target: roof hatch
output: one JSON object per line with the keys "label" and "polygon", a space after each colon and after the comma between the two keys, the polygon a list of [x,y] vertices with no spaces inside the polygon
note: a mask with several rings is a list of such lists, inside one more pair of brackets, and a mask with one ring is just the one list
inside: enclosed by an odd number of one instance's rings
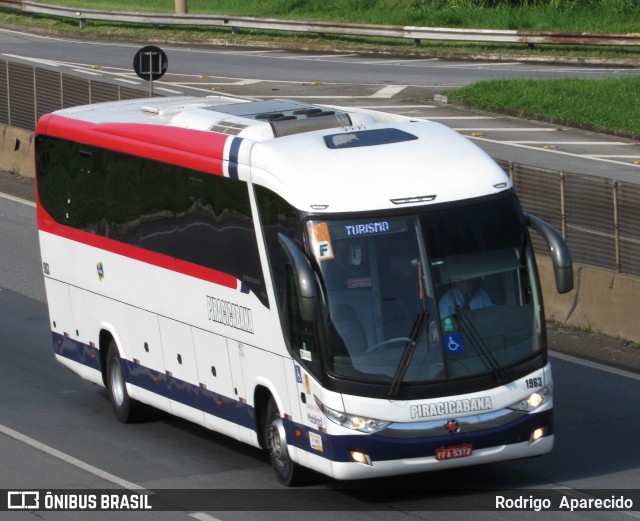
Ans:
{"label": "roof hatch", "polygon": [[[282,100],[269,100],[246,103],[241,103],[218,106],[206,106],[202,108],[216,112],[267,123],[271,126],[274,137],[280,137],[315,130],[339,127],[348,127],[352,125],[350,116],[345,112],[339,112],[331,109]],[[220,131],[218,127],[212,130]]]}

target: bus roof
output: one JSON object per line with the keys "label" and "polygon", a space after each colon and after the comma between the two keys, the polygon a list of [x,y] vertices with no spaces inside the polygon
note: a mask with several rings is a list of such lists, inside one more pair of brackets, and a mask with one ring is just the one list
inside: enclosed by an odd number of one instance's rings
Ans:
{"label": "bus roof", "polygon": [[[103,103],[63,109],[43,118],[36,132],[68,137],[59,129],[76,124],[82,129],[77,134],[78,140],[162,160],[162,150],[170,151],[168,162],[174,162],[182,150],[192,158],[182,165],[255,182],[272,190],[301,210],[313,212],[348,212],[398,208],[459,200],[487,195],[511,188],[510,179],[489,156],[463,136],[438,123],[369,110],[305,104],[288,100],[249,101],[218,96],[210,97],[152,98]],[[119,139],[128,145],[119,149]]]}

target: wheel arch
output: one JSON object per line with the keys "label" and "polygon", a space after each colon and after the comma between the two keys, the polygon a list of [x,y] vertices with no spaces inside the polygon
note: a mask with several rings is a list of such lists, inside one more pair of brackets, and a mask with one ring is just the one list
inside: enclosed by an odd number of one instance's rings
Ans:
{"label": "wheel arch", "polygon": [[113,327],[107,324],[102,324],[100,329],[98,342],[99,342],[100,359],[101,365],[102,380],[106,388],[107,386],[107,363],[108,349],[111,341],[114,341],[121,356],[123,354],[120,340]]}
{"label": "wheel arch", "polygon": [[[266,444],[264,435],[264,431],[266,419],[267,406],[270,398],[274,396],[269,388],[262,384],[258,384],[254,390],[254,406],[256,418],[256,431],[260,448],[266,449]],[[276,401],[278,400],[274,397]]]}

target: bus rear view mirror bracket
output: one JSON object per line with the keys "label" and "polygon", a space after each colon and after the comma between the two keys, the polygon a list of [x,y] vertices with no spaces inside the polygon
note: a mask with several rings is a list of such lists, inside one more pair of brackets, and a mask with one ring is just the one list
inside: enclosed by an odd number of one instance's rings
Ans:
{"label": "bus rear view mirror bracket", "polygon": [[319,310],[318,305],[319,297],[314,271],[307,257],[298,244],[289,237],[283,233],[279,231],[278,236],[279,241],[287,255],[293,267],[295,276],[295,281],[299,295],[300,311],[302,320],[306,322],[314,322],[318,320],[319,316]]}
{"label": "bus rear view mirror bracket", "polygon": [[566,293],[572,290],[574,285],[573,279],[572,260],[571,254],[567,244],[559,232],[552,226],[543,220],[529,213],[524,213],[527,225],[535,230],[545,241],[548,247],[550,253],[554,271],[557,292],[561,294]]}

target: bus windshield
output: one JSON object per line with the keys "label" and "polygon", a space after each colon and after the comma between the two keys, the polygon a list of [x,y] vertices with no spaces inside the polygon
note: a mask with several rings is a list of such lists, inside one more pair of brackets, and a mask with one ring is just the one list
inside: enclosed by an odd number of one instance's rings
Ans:
{"label": "bus windshield", "polygon": [[380,384],[387,382],[392,388],[403,383],[426,383],[456,378],[466,378],[493,373],[499,381],[506,381],[506,369],[531,358],[543,348],[539,290],[536,281],[533,255],[519,205],[514,194],[435,209],[423,209],[414,215],[369,217],[361,219],[313,220],[307,223],[309,243],[319,266],[324,292],[324,321],[328,369],[336,377]]}

